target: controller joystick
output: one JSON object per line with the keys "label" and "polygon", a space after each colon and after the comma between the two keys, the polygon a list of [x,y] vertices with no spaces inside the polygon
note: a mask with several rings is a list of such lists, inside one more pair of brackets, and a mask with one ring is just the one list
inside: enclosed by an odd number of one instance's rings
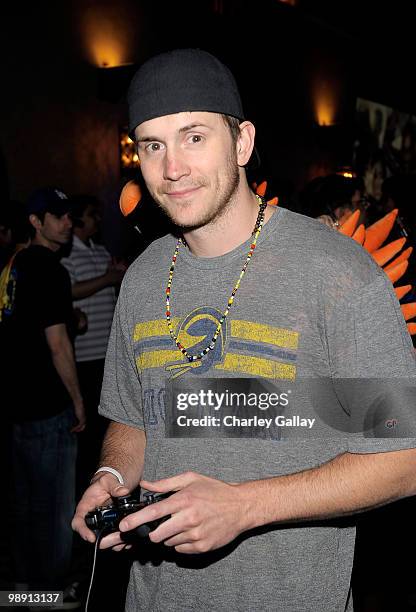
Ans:
{"label": "controller joystick", "polygon": [[[100,506],[85,515],[85,521],[87,526],[96,533],[101,532],[104,536],[119,530],[119,524],[124,517],[136,512],[149,505],[162,500],[171,494],[161,494],[148,492],[143,495],[143,501],[141,501],[133,494],[117,497],[113,497],[111,504],[104,506]],[[122,539],[128,541],[137,537],[142,538],[146,537],[163,522],[167,520],[171,516],[166,516],[159,519],[143,524],[132,530],[121,533]]]}

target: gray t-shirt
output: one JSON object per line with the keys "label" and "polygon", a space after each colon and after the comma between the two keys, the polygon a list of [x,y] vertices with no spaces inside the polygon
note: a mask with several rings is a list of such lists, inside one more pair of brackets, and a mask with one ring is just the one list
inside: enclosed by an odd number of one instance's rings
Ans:
{"label": "gray t-shirt", "polygon": [[[188,363],[170,338],[165,318],[165,290],[176,240],[170,235],[154,242],[130,267],[122,284],[107,355],[100,413],[110,419],[146,430],[147,443],[143,476],[150,481],[190,470],[228,481],[236,482],[294,473],[319,465],[346,451],[364,453],[416,447],[415,439],[391,438],[370,438],[358,434],[290,439],[250,438],[170,438],[165,436],[167,385],[180,380],[250,378],[281,384],[298,380],[320,380],[393,377],[415,380],[415,359],[412,344],[390,281],[359,244],[313,220],[279,208],[261,231],[256,249],[214,349],[197,365]],[[353,517],[326,521],[268,526],[246,533],[219,551],[198,555],[180,555],[162,546],[144,546],[139,552],[142,558],[133,564],[126,605],[126,610],[188,611],[195,610],[230,611],[333,612],[351,609],[350,584],[355,534]],[[225,255],[212,258],[198,258],[181,245],[175,268],[171,297],[171,316],[180,341],[192,354],[208,345],[245,261],[250,240]]]}

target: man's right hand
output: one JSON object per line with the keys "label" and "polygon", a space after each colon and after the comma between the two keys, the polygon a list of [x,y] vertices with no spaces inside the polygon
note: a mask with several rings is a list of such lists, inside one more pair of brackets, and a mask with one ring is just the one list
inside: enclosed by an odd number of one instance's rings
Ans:
{"label": "man's right hand", "polygon": [[[101,472],[93,477],[93,481],[86,491],[78,504],[74,517],[71,524],[73,530],[79,533],[82,538],[90,543],[94,543],[96,539],[95,533],[86,526],[85,519],[86,514],[99,506],[105,505],[111,498],[129,494],[129,490],[126,486],[120,485],[117,479],[113,474],[106,472]],[[131,548],[120,538],[120,532],[117,531],[106,536],[100,542],[100,549],[111,548],[117,552],[126,548]]]}
{"label": "man's right hand", "polygon": [[86,424],[86,414],[84,404],[82,398],[78,398],[74,403],[74,410],[77,422],[70,430],[71,433],[78,433],[82,432],[85,428]]}

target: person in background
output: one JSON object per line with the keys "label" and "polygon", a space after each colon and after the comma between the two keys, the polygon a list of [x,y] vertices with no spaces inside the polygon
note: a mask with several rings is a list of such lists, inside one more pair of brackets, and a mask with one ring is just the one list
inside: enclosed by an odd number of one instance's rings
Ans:
{"label": "person in background", "polygon": [[2,210],[0,214],[0,271],[4,268],[10,256],[12,248],[11,224],[10,215],[8,210]]}
{"label": "person in background", "polygon": [[301,206],[301,212],[306,215],[316,218],[327,225],[336,228],[342,225],[351,215],[356,210],[360,208],[361,212],[359,223],[367,224],[369,201],[365,195],[364,183],[362,179],[345,177],[341,175],[334,174],[314,179],[307,185],[301,194],[300,198]]}
{"label": "person in background", "polygon": [[72,533],[70,527],[70,519],[75,503],[75,474],[77,435],[84,430],[86,421],[83,401],[79,387],[69,329],[72,322],[72,302],[69,276],[57,257],[61,247],[70,241],[72,230],[68,198],[60,189],[50,187],[36,191],[28,200],[26,210],[32,236],[31,244],[16,254],[10,271],[9,286],[10,299],[1,322],[2,352],[7,414],[12,423],[13,482],[15,506],[15,531],[13,541],[16,588],[38,590],[65,590],[64,610],[80,606],[73,593],[71,585],[67,586],[72,548]]}
{"label": "person in background", "polygon": [[73,227],[73,237],[72,246],[69,256],[62,258],[61,262],[68,272],[71,280],[71,289],[73,302],[76,309],[80,309],[87,316],[87,329],[75,337],[75,353],[76,365],[88,421],[88,428],[79,440],[77,470],[78,489],[83,489],[90,473],[96,466],[107,421],[97,413],[102,382],[105,355],[116,301],[116,290],[122,279],[126,268],[123,263],[115,263],[106,248],[93,239],[98,235],[101,217],[100,204],[94,196],[84,194],[71,197],[70,204]]}

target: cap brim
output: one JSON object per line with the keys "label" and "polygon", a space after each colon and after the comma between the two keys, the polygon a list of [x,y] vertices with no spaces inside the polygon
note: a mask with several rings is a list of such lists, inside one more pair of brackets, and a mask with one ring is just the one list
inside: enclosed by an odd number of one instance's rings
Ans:
{"label": "cap brim", "polygon": [[47,205],[43,210],[50,213],[56,216],[62,216],[65,214],[69,213],[71,210],[71,205],[69,201],[70,200],[62,200],[62,201]]}

